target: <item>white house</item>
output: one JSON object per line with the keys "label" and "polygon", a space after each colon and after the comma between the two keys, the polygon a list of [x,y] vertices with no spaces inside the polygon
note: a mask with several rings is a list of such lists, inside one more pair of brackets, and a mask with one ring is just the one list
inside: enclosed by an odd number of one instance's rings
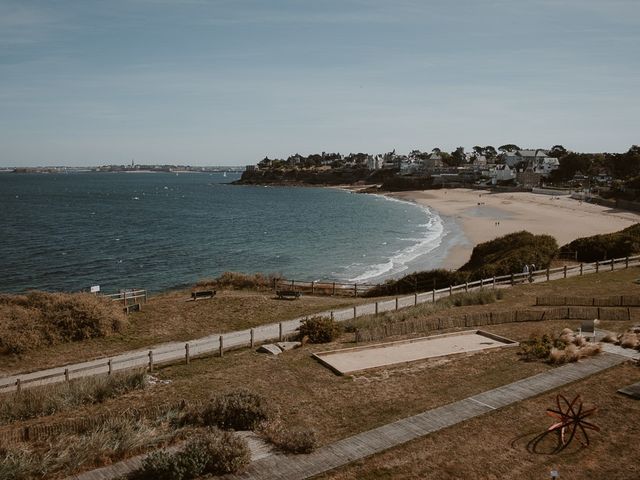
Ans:
{"label": "white house", "polygon": [[549,176],[553,171],[557,170],[560,166],[559,160],[557,158],[544,156],[545,157],[536,157],[533,162],[533,169],[534,173],[540,174],[544,177]]}
{"label": "white house", "polygon": [[503,182],[516,179],[516,173],[515,169],[510,168],[507,164],[499,164],[501,165],[496,165],[489,170],[489,176],[493,185],[497,184],[497,182]]}
{"label": "white house", "polygon": [[379,155],[375,155],[375,156],[368,155],[367,160],[367,168],[370,170],[378,170],[382,168],[383,164],[383,157]]}

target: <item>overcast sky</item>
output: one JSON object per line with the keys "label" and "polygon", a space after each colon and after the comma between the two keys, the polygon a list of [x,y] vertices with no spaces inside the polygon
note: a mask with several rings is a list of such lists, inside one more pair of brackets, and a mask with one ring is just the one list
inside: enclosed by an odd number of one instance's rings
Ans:
{"label": "overcast sky", "polygon": [[266,155],[276,157],[325,151],[346,153],[443,149],[515,143],[523,147],[550,147],[558,142],[575,151],[625,151],[640,140],[640,0],[550,0],[336,1],[91,0],[63,1],[0,0],[0,165],[92,165],[110,163],[177,163],[197,165],[253,165]]}

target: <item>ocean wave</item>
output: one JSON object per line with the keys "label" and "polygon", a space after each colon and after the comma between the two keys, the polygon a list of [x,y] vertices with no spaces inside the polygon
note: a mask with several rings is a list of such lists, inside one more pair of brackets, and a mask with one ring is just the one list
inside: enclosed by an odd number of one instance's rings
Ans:
{"label": "ocean wave", "polygon": [[[380,195],[382,197],[390,201],[408,203],[422,209],[427,219],[426,223],[419,224],[424,230],[423,236],[419,238],[399,238],[395,240],[410,241],[414,242],[411,246],[401,249],[393,254],[383,262],[376,263],[368,266],[365,271],[354,276],[350,276],[347,281],[356,283],[370,281],[396,275],[408,269],[408,264],[420,257],[427,254],[440,246],[445,235],[445,229],[443,220],[437,213],[425,206],[410,202]],[[350,265],[346,270],[355,270],[355,265]]]}

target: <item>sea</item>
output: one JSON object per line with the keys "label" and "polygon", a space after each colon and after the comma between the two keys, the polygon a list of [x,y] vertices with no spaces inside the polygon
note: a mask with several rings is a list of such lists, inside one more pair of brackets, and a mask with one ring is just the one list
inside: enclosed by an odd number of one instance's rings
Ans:
{"label": "sea", "polygon": [[201,279],[215,277],[226,271],[276,273],[297,281],[326,280],[347,283],[377,283],[412,272],[441,266],[451,246],[465,240],[456,222],[426,207],[373,194],[360,194],[334,188],[230,185],[240,174],[206,173],[124,173],[82,172],[65,174],[0,174],[0,293],[14,293],[35,289],[51,291],[78,291],[99,285],[102,292],[115,292],[124,288],[144,288],[154,293],[190,285]]}

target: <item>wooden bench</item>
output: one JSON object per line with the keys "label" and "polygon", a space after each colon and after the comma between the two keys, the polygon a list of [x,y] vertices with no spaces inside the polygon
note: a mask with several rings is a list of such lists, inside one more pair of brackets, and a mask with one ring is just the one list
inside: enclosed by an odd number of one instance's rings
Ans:
{"label": "wooden bench", "polygon": [[137,312],[141,310],[141,306],[140,303],[135,303],[123,307],[124,313],[127,314],[131,313],[132,312]]}
{"label": "wooden bench", "polygon": [[278,290],[277,289],[276,294],[280,299],[296,299],[300,297],[301,296],[301,292],[300,291],[290,290]]}
{"label": "wooden bench", "polygon": [[193,301],[196,301],[200,299],[206,299],[214,297],[216,295],[216,291],[214,290],[205,290],[201,291],[192,291],[191,293],[191,297]]}

